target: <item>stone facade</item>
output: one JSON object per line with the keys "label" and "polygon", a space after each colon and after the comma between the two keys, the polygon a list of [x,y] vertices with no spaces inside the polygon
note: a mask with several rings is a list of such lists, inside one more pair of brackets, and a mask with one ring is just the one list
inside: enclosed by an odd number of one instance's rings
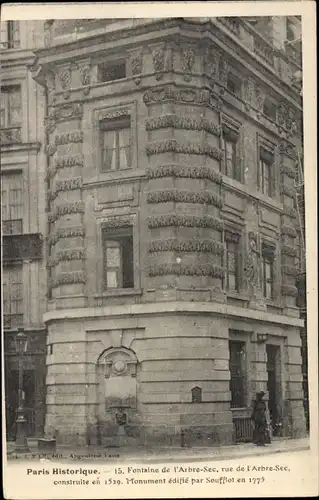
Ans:
{"label": "stone facade", "polygon": [[[160,442],[168,444],[179,443],[183,433],[189,443],[226,444],[234,440],[234,419],[248,417],[254,392],[268,389],[270,367],[269,352],[276,352],[274,380],[277,406],[281,407],[284,434],[301,437],[305,431],[302,384],[300,326],[294,271],[296,220],[293,202],[296,149],[302,113],[299,91],[288,70],[283,77],[282,67],[298,70],[297,62],[278,52],[273,55],[271,43],[259,35],[253,24],[241,19],[225,25],[225,19],[128,20],[87,23],[80,34],[70,21],[47,23],[46,48],[38,51],[31,71],[36,81],[46,89],[46,141],[48,212],[48,309],[44,319],[48,330],[46,435],[55,435],[60,443],[92,444],[116,441],[143,444]],[[130,228],[133,239],[133,287],[105,288],[102,231],[115,231]],[[130,169],[104,171],[101,162],[101,125],[116,120],[130,122]],[[230,341],[244,343],[245,391],[242,408],[231,408]],[[226,241],[240,241],[237,290],[231,293],[225,287]],[[273,263],[273,294],[270,301],[264,297],[261,272],[263,247],[271,248]],[[260,191],[259,151],[274,164],[270,197]],[[227,175],[225,137],[235,137],[237,146],[234,176]],[[116,65],[125,74],[117,79],[101,75],[101,67]],[[271,119],[264,109],[270,99],[276,114]],[[234,31],[241,40],[241,46],[234,40]]]}

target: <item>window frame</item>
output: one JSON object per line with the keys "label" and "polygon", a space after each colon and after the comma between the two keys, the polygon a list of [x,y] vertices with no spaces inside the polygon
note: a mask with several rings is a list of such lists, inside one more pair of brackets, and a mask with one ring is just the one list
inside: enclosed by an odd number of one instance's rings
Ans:
{"label": "window frame", "polygon": [[[121,59],[117,60],[117,61],[113,59],[113,60],[101,62],[98,65],[98,83],[107,83],[116,82],[127,79],[127,63],[125,59]],[[124,76],[120,76],[119,78],[102,79],[101,76],[102,74],[107,72],[107,69],[111,70],[115,70],[118,67],[124,67]]]}
{"label": "window frame", "polygon": [[[103,262],[104,275],[103,278],[103,291],[117,290],[121,290],[134,289],[135,278],[134,259],[133,227],[129,225],[123,228],[115,228],[111,230],[107,228],[102,229]],[[132,239],[132,266],[131,270],[133,286],[129,286],[125,287],[123,283],[124,279],[123,272],[123,242],[125,238]],[[111,246],[107,247],[107,242],[112,242],[119,242],[119,246],[120,260],[119,266],[107,266],[107,248],[112,248]],[[120,280],[121,286],[113,287],[107,287],[107,273],[110,268],[113,272],[116,268],[117,279],[119,283]]]}
{"label": "window frame", "polygon": [[[230,383],[230,390],[231,396],[230,405],[231,409],[245,408],[247,404],[247,341],[241,338],[235,339],[234,336],[230,336],[229,341],[229,361]],[[240,367],[240,375],[233,376],[233,372],[232,367],[237,366],[232,363],[232,345],[240,345],[241,350],[240,352],[244,351],[244,360],[242,360],[238,366]],[[240,402],[239,404],[234,404],[234,396],[233,383],[234,378],[236,379],[240,379],[242,388]]]}
{"label": "window frame", "polygon": [[[257,138],[258,150],[258,157],[257,180],[257,187],[261,194],[271,199],[275,199],[277,194],[277,174],[276,163],[275,145],[260,137]],[[269,168],[268,169],[269,180],[268,187],[268,192],[265,191],[265,177],[264,175],[265,167]]]}
{"label": "window frame", "polygon": [[[226,87],[227,91],[231,93],[234,96],[240,99],[242,96],[242,82],[240,78],[232,72],[229,72],[227,76]],[[233,91],[229,87],[229,82],[233,83],[234,89]]]}
{"label": "window frame", "polygon": [[[94,254],[94,260],[91,265],[96,269],[94,278],[92,275],[92,289],[95,290],[94,297],[98,298],[118,296],[141,295],[140,247],[139,214],[137,211],[132,211],[134,212],[119,213],[108,216],[103,215],[97,216],[97,221],[95,233],[95,242],[92,240],[91,250]],[[106,228],[112,229],[123,228],[128,227],[126,226],[132,227],[133,235],[133,249],[134,283],[134,289],[104,289],[104,268],[102,231]],[[96,258],[96,248],[98,252],[99,258]]]}
{"label": "window frame", "polygon": [[[17,49],[21,48],[21,28],[20,21],[14,20],[9,21],[5,21],[2,23],[1,32],[2,36],[1,49],[6,50],[13,49]],[[15,40],[13,35],[18,32],[18,38]],[[19,29],[14,29],[15,26]]]}
{"label": "window frame", "polygon": [[[273,165],[262,157],[261,156],[259,160],[260,176],[260,189],[262,194],[271,198],[272,196],[272,184],[273,176],[272,167]],[[267,178],[268,186],[266,190],[265,181]],[[268,175],[266,178],[265,172],[268,171]]]}
{"label": "window frame", "polygon": [[[25,203],[24,196],[24,181],[23,174],[22,170],[15,170],[11,171],[5,170],[1,173],[1,207],[2,229],[4,235],[12,235],[23,234],[24,220]],[[10,202],[11,196],[11,191],[16,191],[20,192],[20,197],[21,203],[17,204],[16,205]],[[14,181],[10,181],[10,177],[12,178],[16,177],[19,181],[16,185],[16,189],[12,189],[12,185],[14,185]],[[15,209],[19,215],[19,210],[21,216],[17,218],[12,218],[11,215]],[[5,213],[4,208],[5,204],[8,209],[9,218],[4,218]],[[14,226],[13,222],[14,223],[19,223],[20,230],[17,231],[13,230]],[[7,225],[10,230],[4,230]],[[8,201],[4,204],[5,199]],[[5,198],[4,193],[7,193]]]}
{"label": "window frame", "polygon": [[[20,22],[18,21],[7,21],[7,37],[8,49],[15,49],[20,48],[21,43],[20,28]],[[14,34],[18,32],[18,38],[15,40]]]}
{"label": "window frame", "polygon": [[[14,328],[23,325],[24,317],[24,291],[23,268],[23,261],[7,264],[3,266],[3,308],[4,324],[4,328]],[[12,284],[17,284],[20,285],[20,290],[18,298],[14,300],[12,298]],[[20,273],[20,282],[12,283],[12,276],[10,276],[10,271],[17,270],[17,268]],[[19,312],[12,313],[12,308],[13,302],[21,305],[16,307]],[[8,298],[6,301],[5,294],[5,289],[8,285]],[[20,317],[20,321],[12,321],[12,317]],[[8,302],[10,312],[8,314],[6,311],[6,306]],[[6,270],[8,273],[8,279],[6,283]]]}
{"label": "window frame", "polygon": [[[273,301],[275,298],[275,279],[276,275],[275,264],[275,257],[276,249],[275,245],[268,242],[262,242],[261,249],[261,263],[262,267],[261,271],[262,279],[262,288],[263,296],[266,300]],[[266,265],[270,265],[270,274],[271,274],[270,278],[267,278]],[[271,287],[271,292],[269,297],[267,291],[269,283]]]}
{"label": "window frame", "polygon": [[[223,156],[222,169],[222,173],[231,179],[235,180],[238,182],[243,183],[242,161],[240,155],[240,135],[239,131],[240,125],[228,121],[228,119],[223,117],[221,141]],[[228,167],[227,148],[226,144],[232,144],[234,149],[232,165],[232,175],[229,175]]]}
{"label": "window frame", "polygon": [[[240,256],[242,239],[242,235],[240,229],[230,228],[226,228],[223,233],[224,249],[224,261],[225,275],[223,281],[223,289],[229,294],[237,294],[240,292],[242,275],[241,268],[241,261]],[[228,253],[229,251],[227,247],[230,244],[236,245],[238,251],[234,252],[235,264],[235,273],[230,273],[229,270]],[[235,288],[233,289],[229,287],[229,275],[231,274],[235,279]]]}
{"label": "window frame", "polygon": [[[83,172],[84,181],[89,182],[104,180],[114,179],[118,178],[121,179],[126,176],[131,176],[134,170],[138,169],[137,152],[137,146],[138,142],[136,114],[137,112],[137,101],[130,101],[132,102],[119,103],[115,106],[110,106],[98,108],[93,108],[91,112],[93,116],[93,121],[91,145],[93,154],[92,155],[85,164]],[[108,170],[103,171],[101,163],[101,135],[100,131],[101,127],[100,123],[115,119],[121,119],[124,118],[130,118],[130,141],[131,165],[130,169],[116,170]],[[92,180],[92,170],[94,171],[95,168],[95,175]]]}
{"label": "window frame", "polygon": [[[100,128],[99,132],[100,138],[100,165],[101,173],[107,173],[117,171],[117,172],[132,169],[132,140],[131,123],[130,114],[122,118],[106,120],[100,120]],[[104,160],[103,160],[105,148],[103,147],[105,143],[105,135],[108,133],[115,133],[116,148],[112,148],[113,154],[115,154],[116,169],[108,168],[103,168],[104,164]],[[121,168],[121,149],[127,150],[125,149],[129,148],[129,166],[125,168]],[[129,141],[129,145],[122,147],[120,145],[120,131],[128,131]]]}
{"label": "window frame", "polygon": [[[277,110],[276,103],[273,99],[266,97],[264,101],[263,108],[262,113],[263,111],[263,115],[268,119],[274,122],[276,122],[277,118]],[[267,112],[268,109],[271,109],[271,113]]]}
{"label": "window frame", "polygon": [[[13,128],[21,128],[23,119],[22,118],[22,106],[23,108],[22,99],[22,91],[21,84],[2,84],[1,87],[1,91],[3,102],[3,107],[0,111],[4,110],[4,122],[0,127],[4,129]],[[11,112],[10,111],[12,108],[10,104],[10,100],[9,96],[13,91],[15,88],[20,98],[20,108],[19,106],[20,114],[20,120],[16,123],[12,123],[10,116]]]}
{"label": "window frame", "polygon": [[[238,256],[239,251],[238,247],[239,243],[236,243],[231,241],[227,241],[225,242],[226,250],[226,280],[225,287],[228,292],[238,293],[239,291],[239,254]],[[229,265],[229,253],[232,253],[234,257],[234,263],[235,267],[234,272],[230,270]],[[230,285],[230,276],[233,276],[235,285],[233,289]],[[235,249],[230,251],[229,246],[230,245],[234,245]]]}

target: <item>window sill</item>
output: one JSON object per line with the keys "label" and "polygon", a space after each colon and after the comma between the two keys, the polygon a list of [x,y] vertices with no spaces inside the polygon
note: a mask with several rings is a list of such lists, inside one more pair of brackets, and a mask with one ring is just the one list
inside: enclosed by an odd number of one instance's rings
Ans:
{"label": "window sill", "polygon": [[94,298],[112,297],[125,296],[130,296],[141,295],[143,290],[139,289],[113,289],[111,290],[106,290],[100,293],[93,294]]}
{"label": "window sill", "polygon": [[240,300],[243,301],[249,302],[249,297],[243,293],[241,292],[229,292],[225,291],[227,298]]}
{"label": "window sill", "polygon": [[282,305],[279,304],[279,303],[274,300],[265,299],[266,306],[269,307],[267,306],[274,308],[282,310],[283,309]]}
{"label": "window sill", "polygon": [[247,406],[235,407],[231,407],[231,411],[239,411],[246,410],[250,408],[250,406],[245,405]]}
{"label": "window sill", "polygon": [[133,167],[129,169],[118,170],[110,172],[98,172],[97,176],[89,179],[85,179],[84,186],[90,188],[94,185],[98,186],[99,185],[104,185],[109,182],[110,184],[124,181],[128,182],[132,180],[138,180],[145,177],[146,173],[145,172],[145,168],[137,168]]}

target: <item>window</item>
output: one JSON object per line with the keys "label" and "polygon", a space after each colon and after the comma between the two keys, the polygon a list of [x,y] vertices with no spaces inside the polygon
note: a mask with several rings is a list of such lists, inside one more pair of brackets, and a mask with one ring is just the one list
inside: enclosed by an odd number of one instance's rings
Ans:
{"label": "window", "polygon": [[225,266],[226,270],[225,277],[225,287],[227,291],[238,292],[239,288],[239,247],[240,235],[226,231],[225,234],[225,244],[226,248],[225,255]]}
{"label": "window", "polygon": [[237,156],[237,142],[233,139],[227,137],[224,139],[225,155],[225,174],[229,177],[236,180],[241,181],[241,165],[240,160]]}
{"label": "window", "polygon": [[227,78],[227,90],[238,97],[241,97],[241,83],[234,75],[230,74],[229,74]]}
{"label": "window", "polygon": [[3,267],[3,300],[4,322],[4,326],[7,328],[13,328],[22,325],[23,321],[23,289],[22,268],[22,264],[8,267],[6,266]]}
{"label": "window", "polygon": [[202,401],[202,389],[199,387],[197,386],[191,389],[192,400],[192,403],[201,403]]}
{"label": "window", "polygon": [[101,154],[101,168],[102,172],[127,169],[131,167],[131,134],[130,117],[126,117],[118,120],[104,120],[100,122]]}
{"label": "window", "polygon": [[1,49],[14,49],[20,47],[20,21],[9,21],[1,23]]}
{"label": "window", "polygon": [[226,175],[234,179],[236,178],[236,142],[231,140],[226,139],[225,142],[225,157]]}
{"label": "window", "polygon": [[124,62],[104,64],[100,65],[98,73],[99,73],[99,81],[102,82],[106,82],[113,81],[126,78],[126,65],[125,60]]}
{"label": "window", "polygon": [[22,183],[23,179],[21,173],[8,173],[1,175],[1,205],[2,225],[3,235],[14,234],[21,234],[23,231],[23,188]]}
{"label": "window", "polygon": [[242,179],[241,164],[240,157],[239,159],[238,154],[239,125],[230,123],[227,120],[223,125],[223,131],[222,140],[224,156],[223,159],[223,173],[229,177],[239,181],[240,183]]}
{"label": "window", "polygon": [[262,244],[262,268],[263,294],[266,299],[272,300],[274,296],[274,260],[275,250],[273,247]]}
{"label": "window", "polygon": [[105,289],[134,288],[134,278],[133,245],[133,241],[132,228],[118,228],[120,229],[110,231],[106,229],[103,230],[104,263],[104,268],[105,272],[104,277]]}
{"label": "window", "polygon": [[16,85],[14,86],[9,86],[1,87],[1,128],[16,127],[21,126],[22,117],[21,116],[21,87]]}
{"label": "window", "polygon": [[246,361],[245,342],[230,340],[229,343],[230,361],[229,366],[230,374],[231,408],[240,408],[245,406],[245,365]]}
{"label": "window", "polygon": [[262,193],[270,197],[271,195],[271,173],[272,167],[269,163],[262,159],[260,161],[261,181],[261,189]]}
{"label": "window", "polygon": [[276,106],[274,102],[267,98],[266,97],[264,102],[263,109],[263,114],[269,118],[274,121],[276,121],[277,112],[276,111]]}

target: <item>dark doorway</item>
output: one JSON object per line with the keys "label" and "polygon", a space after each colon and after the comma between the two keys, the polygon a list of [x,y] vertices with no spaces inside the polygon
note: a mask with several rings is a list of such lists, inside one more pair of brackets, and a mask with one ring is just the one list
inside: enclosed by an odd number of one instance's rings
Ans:
{"label": "dark doorway", "polygon": [[267,371],[268,377],[267,388],[269,395],[269,400],[268,404],[270,417],[271,421],[273,434],[274,436],[279,435],[281,427],[281,419],[282,419],[280,403],[280,347],[275,345],[266,345],[267,359]]}
{"label": "dark doorway", "polygon": [[[6,432],[8,440],[14,440],[16,431],[16,414],[18,407],[18,396],[19,376],[18,371],[12,370],[6,376],[6,392],[5,396],[6,406]],[[27,421],[27,432],[29,438],[35,435],[35,374],[34,370],[25,370],[23,376],[24,405],[25,411],[25,417]]]}

